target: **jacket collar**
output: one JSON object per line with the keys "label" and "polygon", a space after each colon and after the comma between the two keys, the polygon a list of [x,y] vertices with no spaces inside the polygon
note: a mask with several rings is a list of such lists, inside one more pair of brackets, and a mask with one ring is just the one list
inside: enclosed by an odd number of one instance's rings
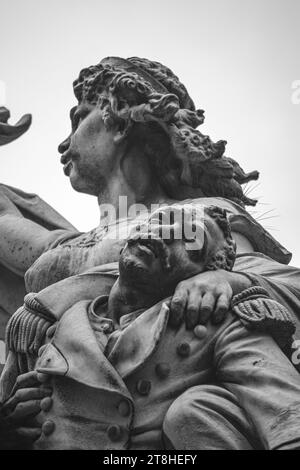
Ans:
{"label": "jacket collar", "polygon": [[108,356],[108,359],[118,372],[123,379],[139,369],[145,362],[156,350],[165,331],[167,325],[169,314],[169,308],[164,301],[161,301],[142,313],[135,312],[132,314],[126,315],[123,321],[123,329],[120,333],[118,338]]}

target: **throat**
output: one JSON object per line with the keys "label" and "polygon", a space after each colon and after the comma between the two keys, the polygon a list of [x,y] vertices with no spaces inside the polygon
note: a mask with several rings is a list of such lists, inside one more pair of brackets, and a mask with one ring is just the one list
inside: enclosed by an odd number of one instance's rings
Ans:
{"label": "throat", "polygon": [[108,304],[108,310],[110,318],[119,323],[120,318],[124,315],[143,308],[148,308],[160,300],[160,296],[157,291],[155,292],[145,292],[144,290],[138,289],[128,285],[121,283],[119,278],[111,290],[109,297]]}

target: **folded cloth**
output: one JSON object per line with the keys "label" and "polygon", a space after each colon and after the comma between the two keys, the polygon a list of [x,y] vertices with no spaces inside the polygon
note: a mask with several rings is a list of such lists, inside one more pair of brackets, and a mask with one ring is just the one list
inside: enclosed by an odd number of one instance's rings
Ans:
{"label": "folded cloth", "polygon": [[[4,184],[0,184],[0,195],[5,197],[14,205],[22,216],[50,230],[63,230],[74,233],[78,231],[63,217],[49,205],[38,196]],[[3,350],[3,343],[5,336],[5,327],[10,316],[18,308],[23,304],[23,300],[26,293],[24,279],[13,272],[7,267],[0,265],[0,349]],[[1,363],[3,363],[3,354],[0,354],[0,372],[1,370]]]}

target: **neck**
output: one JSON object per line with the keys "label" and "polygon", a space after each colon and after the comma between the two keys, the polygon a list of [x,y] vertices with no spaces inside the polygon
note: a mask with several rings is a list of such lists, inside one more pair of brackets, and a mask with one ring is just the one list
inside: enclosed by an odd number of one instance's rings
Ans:
{"label": "neck", "polygon": [[152,204],[172,203],[174,201],[168,197],[159,183],[156,175],[150,166],[148,157],[137,152],[133,151],[123,157],[110,174],[109,179],[106,183],[105,189],[98,194],[98,203],[100,211],[100,217],[103,217],[103,210],[102,206],[105,204],[113,206],[116,212],[117,219],[120,217],[120,208],[122,204],[122,216],[124,213],[124,206],[126,203],[126,216],[128,216],[128,212],[131,206],[135,204],[143,204],[147,210],[150,210]]}
{"label": "neck", "polygon": [[134,311],[152,306],[155,303],[160,300],[157,295],[157,289],[152,291],[150,290],[148,285],[147,291],[139,287],[130,285],[127,283],[122,282],[120,276],[112,288],[109,296],[108,309],[109,317],[118,322],[122,316]]}

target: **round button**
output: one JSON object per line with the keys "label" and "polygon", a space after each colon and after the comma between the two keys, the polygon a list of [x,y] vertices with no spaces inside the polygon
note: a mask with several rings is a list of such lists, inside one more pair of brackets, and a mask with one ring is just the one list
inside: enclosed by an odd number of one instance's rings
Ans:
{"label": "round button", "polygon": [[110,440],[113,441],[119,441],[122,435],[122,430],[120,426],[118,425],[110,425],[107,430],[107,434]]}
{"label": "round button", "polygon": [[136,385],[137,392],[141,395],[143,395],[145,396],[149,394],[151,389],[151,382],[147,380],[139,380]]}
{"label": "round button", "polygon": [[130,405],[128,401],[127,400],[123,400],[119,403],[118,408],[119,414],[124,417],[125,417],[129,416],[130,412]]}
{"label": "round button", "polygon": [[190,345],[187,343],[181,343],[177,348],[177,354],[181,357],[188,357],[190,353]]}
{"label": "round button", "polygon": [[42,426],[42,430],[43,434],[47,436],[54,432],[54,428],[55,430],[55,425],[53,421],[48,420],[44,422]]}
{"label": "round button", "polygon": [[113,327],[112,323],[103,323],[103,325],[101,327],[102,331],[106,334],[108,334],[112,333],[114,328]]}
{"label": "round button", "polygon": [[167,377],[169,375],[170,371],[170,367],[168,363],[158,363],[155,368],[156,373],[158,377],[162,379]]}
{"label": "round button", "polygon": [[45,412],[49,411],[52,406],[53,401],[51,397],[46,397],[42,399],[40,404],[41,410]]}
{"label": "round button", "polygon": [[195,336],[199,339],[202,339],[206,337],[207,335],[207,328],[203,325],[198,325],[194,328],[194,332]]}

